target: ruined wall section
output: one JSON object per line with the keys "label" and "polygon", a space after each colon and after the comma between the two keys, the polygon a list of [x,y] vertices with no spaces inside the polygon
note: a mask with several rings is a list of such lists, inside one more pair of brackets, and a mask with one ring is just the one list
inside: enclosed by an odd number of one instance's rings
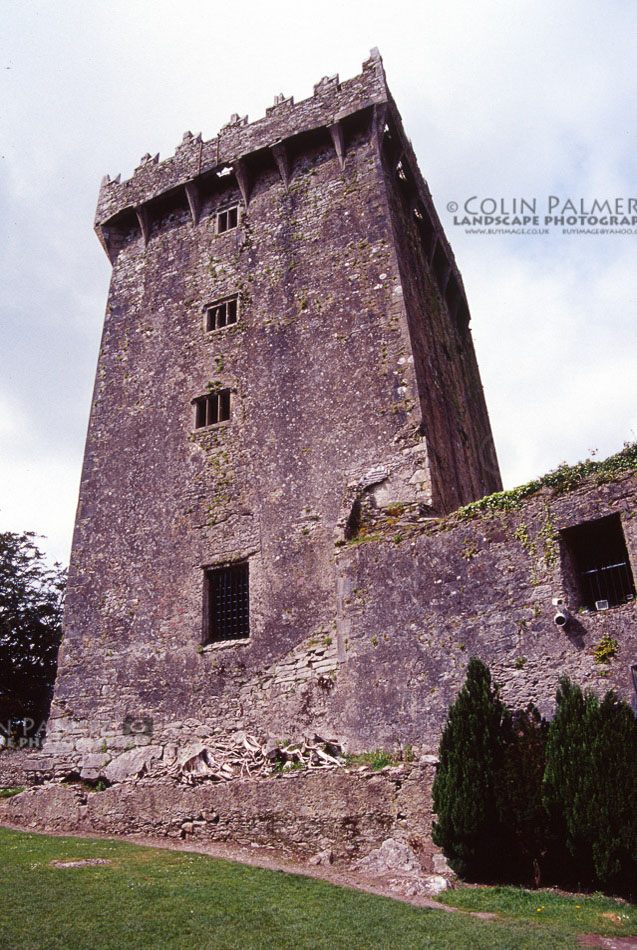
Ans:
{"label": "ruined wall section", "polygon": [[[333,863],[338,868],[369,858],[361,867],[370,877],[375,869],[368,864],[379,846],[401,844],[401,853],[413,857],[408,867],[385,867],[395,886],[413,884],[425,873],[449,871],[443,857],[430,838],[432,811],[430,791],[435,772],[433,764],[401,765],[380,772],[302,771],[281,774],[263,779],[249,779],[190,787],[152,777],[94,792],[79,785],[50,784],[0,802],[0,820],[12,826],[43,831],[100,834],[137,835],[184,841],[186,847],[227,842],[229,846],[250,849],[252,861],[259,853],[283,855],[306,864]],[[230,851],[226,857],[239,860],[242,854]]]}
{"label": "ruined wall section", "polygon": [[[452,517],[414,529],[391,522],[341,548],[338,557],[341,597],[339,631],[346,657],[335,690],[342,704],[342,729],[354,747],[367,748],[405,743],[422,744],[435,751],[448,708],[463,683],[469,657],[478,655],[491,669],[506,701],[518,709],[533,701],[545,716],[552,714],[559,677],[568,674],[576,683],[601,693],[612,687],[630,703],[635,701],[630,665],[637,663],[636,602],[605,610],[579,611],[562,534],[564,529],[613,514],[619,515],[634,575],[637,567],[637,530],[634,513],[637,496],[637,477],[628,474],[600,487],[591,483],[565,495],[546,489],[509,511],[487,508],[470,520]],[[565,628],[555,626],[553,598],[563,597],[574,614]],[[617,642],[617,653],[606,663],[598,662],[593,652],[605,635]]]}

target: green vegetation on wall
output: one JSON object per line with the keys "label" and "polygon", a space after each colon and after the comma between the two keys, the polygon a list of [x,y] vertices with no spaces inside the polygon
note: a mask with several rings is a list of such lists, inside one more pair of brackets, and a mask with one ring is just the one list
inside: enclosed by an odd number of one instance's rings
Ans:
{"label": "green vegetation on wall", "polygon": [[585,481],[590,479],[596,484],[604,484],[637,469],[637,442],[626,444],[620,452],[602,461],[587,460],[571,466],[564,464],[543,476],[513,489],[492,494],[460,508],[451,517],[460,520],[470,519],[484,513],[502,511],[510,511],[518,507],[523,500],[535,494],[545,487],[551,488],[560,493],[577,488]]}

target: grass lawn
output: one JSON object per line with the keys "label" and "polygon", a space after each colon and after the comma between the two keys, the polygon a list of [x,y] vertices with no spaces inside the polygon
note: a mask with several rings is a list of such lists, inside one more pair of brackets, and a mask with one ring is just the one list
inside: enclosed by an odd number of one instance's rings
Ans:
{"label": "grass lawn", "polygon": [[599,894],[588,896],[579,895],[567,896],[549,890],[531,891],[513,887],[462,887],[438,896],[439,902],[469,911],[491,912],[510,920],[535,921],[542,926],[547,924],[569,933],[594,933],[609,936],[631,936],[637,934],[637,907],[633,904],[611,899]]}
{"label": "grass lawn", "polygon": [[[460,889],[447,896],[447,902],[466,908],[496,911],[507,919],[501,921],[479,920],[462,913],[428,910],[338,887],[302,876],[273,872],[195,854],[142,847],[118,841],[52,837],[0,829],[0,868],[2,884],[2,912],[0,916],[0,947],[7,950],[51,948],[190,948],[210,948],[316,950],[347,950],[451,948],[455,950],[543,950],[576,947],[576,932],[628,934],[637,932],[637,910],[602,898],[561,898],[552,894],[533,895],[512,888]],[[51,861],[107,859],[111,864],[64,868],[52,866]],[[604,913],[619,915],[619,925]]]}

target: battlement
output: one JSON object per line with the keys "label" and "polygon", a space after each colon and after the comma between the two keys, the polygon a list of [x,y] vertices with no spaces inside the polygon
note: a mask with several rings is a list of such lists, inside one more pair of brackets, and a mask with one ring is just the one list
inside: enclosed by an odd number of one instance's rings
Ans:
{"label": "battlement", "polygon": [[[143,156],[132,177],[124,182],[105,176],[101,185],[96,216],[96,228],[102,239],[101,230],[128,209],[138,209],[154,199],[181,186],[198,181],[203,176],[230,168],[242,184],[246,177],[237,163],[264,149],[273,148],[279,154],[278,163],[283,169],[286,162],[279,147],[286,139],[321,128],[330,127],[337,149],[342,148],[342,135],[339,126],[345,118],[375,105],[389,102],[389,97],[382,61],[378,49],[373,49],[358,76],[341,83],[338,76],[324,77],[314,87],[312,96],[298,103],[292,98],[277,94],[273,105],[267,109],[265,117],[249,123],[247,118],[234,113],[215,138],[204,142],[201,136],[186,132],[172,157],[159,161],[159,154]],[[193,188],[189,200],[193,212]]]}
{"label": "battlement", "polygon": [[322,78],[314,87],[312,96],[298,103],[280,93],[264,117],[249,124],[247,116],[233,115],[216,137],[206,142],[188,131],[172,157],[159,161],[159,155],[144,154],[132,177],[124,182],[106,177],[102,180],[94,228],[112,264],[122,247],[132,235],[148,243],[154,224],[179,209],[189,212],[193,226],[198,224],[204,202],[212,195],[221,200],[230,187],[239,192],[246,210],[257,178],[264,169],[276,167],[286,188],[293,173],[294,159],[311,143],[320,140],[330,143],[343,169],[351,140],[363,129],[375,136],[379,149],[409,194],[420,234],[442,295],[461,324],[468,325],[470,317],[461,275],[410,144],[403,129],[401,118],[388,89],[381,56],[375,47],[359,75],[340,83],[338,75]]}

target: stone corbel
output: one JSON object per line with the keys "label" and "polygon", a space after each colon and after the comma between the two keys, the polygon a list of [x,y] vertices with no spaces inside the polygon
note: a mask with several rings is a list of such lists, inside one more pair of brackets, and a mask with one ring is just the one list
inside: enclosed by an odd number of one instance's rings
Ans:
{"label": "stone corbel", "polygon": [[185,190],[191,217],[193,225],[197,226],[200,216],[200,197],[199,190],[196,183],[193,181],[189,181],[185,183]]}
{"label": "stone corbel", "polygon": [[250,195],[250,188],[251,184],[250,177],[246,163],[244,159],[238,159],[233,164],[233,171],[240,189],[244,204],[246,208],[248,207]]}
{"label": "stone corbel", "polygon": [[345,150],[343,128],[341,121],[338,121],[328,127],[341,169],[344,168],[345,162]]}
{"label": "stone corbel", "polygon": [[291,174],[289,157],[287,148],[284,142],[279,142],[271,146],[271,151],[276,162],[282,180],[287,189]]}
{"label": "stone corbel", "polygon": [[110,228],[97,224],[95,226],[95,230],[99,240],[111,264],[114,265],[117,255],[112,238]]}
{"label": "stone corbel", "polygon": [[150,235],[150,225],[148,212],[145,205],[142,205],[135,208],[135,211],[142,235],[144,241],[144,245],[147,247]]}

